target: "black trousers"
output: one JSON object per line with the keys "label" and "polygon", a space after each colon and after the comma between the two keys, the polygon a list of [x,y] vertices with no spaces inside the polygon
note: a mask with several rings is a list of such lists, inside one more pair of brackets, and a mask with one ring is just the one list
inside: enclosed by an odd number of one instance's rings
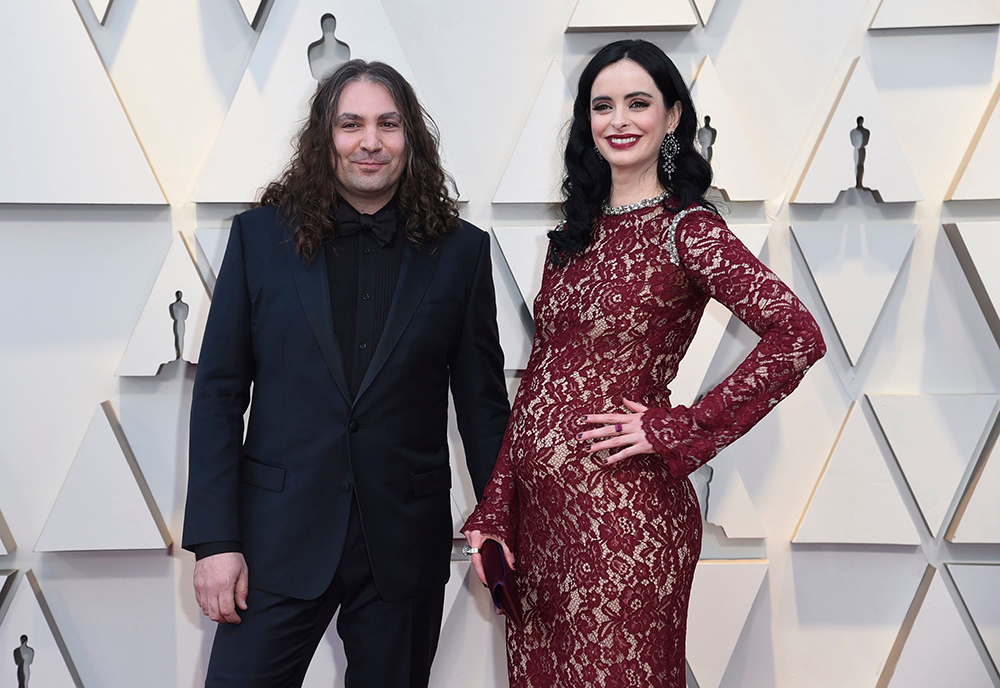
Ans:
{"label": "black trousers", "polygon": [[247,600],[248,610],[239,612],[242,622],[238,625],[222,623],[218,625],[208,669],[206,688],[289,688],[301,686],[313,654],[338,608],[337,632],[343,641],[348,663],[345,680],[347,688],[426,688],[439,636],[443,610],[444,587],[437,589],[424,596],[388,603],[378,596],[372,575],[356,503],[352,507],[344,550],[334,579],[325,593],[315,600],[302,600],[250,589]]}

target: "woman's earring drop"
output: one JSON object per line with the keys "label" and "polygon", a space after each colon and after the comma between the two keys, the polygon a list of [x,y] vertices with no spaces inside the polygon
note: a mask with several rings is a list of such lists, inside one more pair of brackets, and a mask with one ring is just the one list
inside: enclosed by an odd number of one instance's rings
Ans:
{"label": "woman's earring drop", "polygon": [[598,148],[596,144],[594,146],[594,150],[597,155],[598,159],[603,162],[605,160],[604,159]]}
{"label": "woman's earring drop", "polygon": [[667,175],[668,181],[672,181],[672,176],[676,169],[675,159],[680,154],[680,144],[674,132],[669,132],[664,138],[661,147],[661,156],[663,157],[662,168]]}

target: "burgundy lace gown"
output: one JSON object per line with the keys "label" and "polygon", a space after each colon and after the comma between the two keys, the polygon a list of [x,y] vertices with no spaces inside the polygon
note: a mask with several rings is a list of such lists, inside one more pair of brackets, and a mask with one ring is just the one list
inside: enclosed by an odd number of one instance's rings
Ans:
{"label": "burgundy lace gown", "polygon": [[[807,369],[826,352],[819,328],[798,298],[729,231],[720,217],[695,207],[674,215],[658,206],[600,218],[588,249],[561,269],[547,263],[534,309],[536,330],[530,359],[517,394],[497,464],[482,501],[463,528],[497,536],[513,546],[526,625],[520,631],[507,624],[509,684],[517,688],[583,687],[684,687],[686,618],[691,584],[701,545],[702,524],[698,501],[686,476],[752,427],[797,386]],[[719,300],[762,338],[735,372],[691,407],[670,406],[668,387],[693,337],[709,297]],[[584,413],[625,413],[622,396],[648,405],[642,424],[656,453],[632,457],[609,467],[601,464],[608,451],[588,454],[576,434],[586,429],[579,420]]]}

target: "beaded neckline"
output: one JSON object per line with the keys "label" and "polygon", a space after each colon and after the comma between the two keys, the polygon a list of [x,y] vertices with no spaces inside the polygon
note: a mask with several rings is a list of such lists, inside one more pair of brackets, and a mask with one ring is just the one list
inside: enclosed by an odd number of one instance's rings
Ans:
{"label": "beaded neckline", "polygon": [[602,212],[606,215],[619,215],[638,210],[654,206],[659,204],[669,196],[669,192],[666,191],[655,197],[644,199],[631,204],[611,207],[606,200],[602,205]]}

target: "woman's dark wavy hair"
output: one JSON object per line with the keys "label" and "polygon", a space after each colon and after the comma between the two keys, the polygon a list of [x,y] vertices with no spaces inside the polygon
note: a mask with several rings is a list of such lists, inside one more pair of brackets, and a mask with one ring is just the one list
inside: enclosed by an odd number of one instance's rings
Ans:
{"label": "woman's dark wavy hair", "polygon": [[619,40],[604,46],[590,61],[580,77],[565,154],[565,175],[562,183],[564,224],[549,233],[551,244],[550,258],[555,265],[565,265],[589,245],[594,224],[601,213],[601,206],[609,198],[611,190],[610,166],[597,153],[590,126],[591,92],[596,77],[607,66],[626,59],[634,61],[650,74],[663,96],[667,109],[680,100],[682,113],[675,134],[680,145],[680,153],[675,159],[676,170],[670,180],[662,168],[662,154],[656,165],[659,182],[672,193],[663,203],[666,210],[676,212],[696,202],[715,212],[715,206],[704,198],[712,180],[711,166],[693,146],[699,122],[689,91],[675,65],[659,47],[646,40]]}
{"label": "woman's dark wavy hair", "polygon": [[420,104],[412,87],[396,70],[387,64],[353,59],[342,65],[321,81],[311,101],[309,117],[295,138],[295,154],[281,175],[262,190],[256,206],[275,205],[291,227],[296,250],[305,260],[311,260],[324,242],[336,235],[335,211],[340,199],[336,189],[333,126],[340,95],[347,84],[356,81],[382,84],[388,89],[403,121],[407,157],[397,193],[398,203],[406,218],[406,237],[418,246],[435,240],[459,226],[457,192],[454,180],[444,171],[438,150],[439,134],[436,125]]}

